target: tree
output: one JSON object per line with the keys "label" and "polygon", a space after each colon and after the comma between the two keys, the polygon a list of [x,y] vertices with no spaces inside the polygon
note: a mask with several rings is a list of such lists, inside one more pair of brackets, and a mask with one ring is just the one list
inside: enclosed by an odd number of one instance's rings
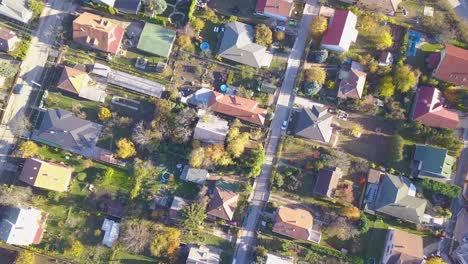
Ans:
{"label": "tree", "polygon": [[327,18],[323,16],[315,16],[310,26],[310,32],[312,33],[312,37],[317,40],[321,37],[327,28],[328,25]]}
{"label": "tree", "polygon": [[438,193],[448,197],[452,199],[457,198],[460,194],[462,190],[459,186],[448,184],[441,182],[432,180],[427,178],[423,178],[419,183],[420,187],[424,189],[434,193]]}
{"label": "tree", "polygon": [[272,36],[272,32],[270,28],[267,25],[263,24],[258,24],[255,28],[255,43],[256,43],[263,46],[269,46],[273,41]]}
{"label": "tree", "polygon": [[360,209],[354,206],[349,206],[347,207],[343,207],[341,210],[341,214],[345,217],[352,220],[356,220],[360,219],[360,213],[361,215]]}
{"label": "tree", "polygon": [[191,232],[196,231],[206,218],[207,216],[205,212],[205,204],[203,203],[192,203],[192,204],[182,209],[182,211],[184,218],[182,222],[182,226],[187,230]]}
{"label": "tree", "polygon": [[193,26],[196,31],[200,31],[201,30],[205,27],[205,23],[204,20],[203,20],[199,18],[195,18],[192,23]]}
{"label": "tree", "polygon": [[98,116],[99,120],[103,122],[110,119],[112,117],[112,113],[111,112],[108,108],[104,107],[100,107],[98,114]]}
{"label": "tree", "polygon": [[424,263],[429,264],[445,264],[448,263],[444,261],[441,257],[433,256],[431,257]]}
{"label": "tree", "polygon": [[21,41],[15,45],[14,49],[7,52],[8,54],[9,55],[15,59],[21,60],[22,61],[24,60],[29,49],[30,43],[29,41]]}
{"label": "tree", "polygon": [[193,50],[193,44],[192,44],[190,36],[185,34],[181,34],[177,39],[177,45],[182,49],[187,51],[191,51],[192,48]]}
{"label": "tree", "polygon": [[359,233],[355,226],[351,223],[350,223],[343,217],[339,217],[338,219],[332,222],[328,229],[328,233],[330,237],[336,237],[340,240],[348,240],[354,237],[355,236]]}
{"label": "tree", "polygon": [[203,147],[199,147],[194,149],[193,149],[189,157],[189,162],[190,166],[195,168],[199,168],[202,166],[205,159],[205,150]]}
{"label": "tree", "polygon": [[265,152],[263,147],[260,143],[256,148],[251,151],[250,156],[248,160],[249,163],[251,168],[249,175],[249,177],[253,177],[254,178],[260,175],[262,166],[265,161],[266,157]]}
{"label": "tree", "polygon": [[83,168],[87,169],[93,166],[93,161],[90,159],[86,159],[82,161],[82,164]]}
{"label": "tree", "polygon": [[304,93],[310,96],[316,95],[320,90],[321,90],[322,86],[319,82],[315,81],[310,81],[312,82],[306,81],[304,85]]}
{"label": "tree", "polygon": [[403,158],[403,154],[404,142],[402,137],[398,135],[396,135],[392,137],[391,146],[388,150],[388,160],[390,164],[394,165],[401,161]]}
{"label": "tree", "polygon": [[153,2],[152,4],[153,8],[150,10],[154,11],[154,13],[158,14],[158,15],[163,13],[167,8],[167,4],[165,0],[151,0],[148,2]]}
{"label": "tree", "polygon": [[75,258],[81,257],[85,251],[85,248],[83,244],[78,240],[74,238],[72,238],[70,242],[70,246],[64,251],[64,254]]}
{"label": "tree", "polygon": [[151,152],[155,150],[156,149],[163,138],[163,137],[162,133],[158,130],[152,129],[147,129],[145,126],[144,121],[141,121],[137,123],[137,124],[134,128],[132,134],[132,141],[136,143],[141,149],[145,149]]}
{"label": "tree", "polygon": [[379,88],[379,94],[384,97],[389,97],[393,96],[395,91],[395,87],[393,83],[393,78],[389,75],[385,75],[381,80]]}
{"label": "tree", "polygon": [[351,134],[355,137],[359,138],[361,135],[363,131],[363,127],[362,126],[358,124],[354,124],[352,127],[351,132]]}
{"label": "tree", "polygon": [[24,158],[29,158],[33,157],[37,155],[39,151],[39,146],[35,143],[32,141],[22,141],[19,145],[18,149],[21,154],[21,157]]}
{"label": "tree", "polygon": [[171,227],[163,227],[158,230],[156,234],[153,242],[152,242],[150,250],[152,255],[156,257],[162,257],[173,256],[179,246],[179,242],[180,232],[178,229]]}
{"label": "tree", "polygon": [[418,83],[419,73],[412,71],[410,67],[406,65],[401,65],[403,66],[397,66],[395,70],[395,73],[393,77],[393,82],[396,88],[402,92],[402,93],[406,93],[407,92]]}
{"label": "tree", "polygon": [[376,35],[374,40],[376,44],[376,48],[379,50],[385,50],[391,47],[393,43],[392,35],[391,34],[388,29],[387,27],[386,29]]}
{"label": "tree", "polygon": [[371,224],[371,222],[367,217],[365,213],[361,213],[360,217],[360,221],[359,228],[361,233],[367,233],[369,231]]}
{"label": "tree", "polygon": [[122,225],[121,239],[123,247],[127,250],[131,252],[139,254],[143,252],[149,246],[154,235],[153,223],[147,220],[134,219],[134,220],[125,221]]}
{"label": "tree", "polygon": [[16,206],[21,205],[26,206],[31,205],[32,191],[30,187],[15,187],[17,186],[8,187],[5,185],[0,185],[0,205],[7,206]]}
{"label": "tree", "polygon": [[136,155],[137,153],[134,145],[133,142],[132,142],[126,138],[121,138],[117,143],[117,156],[124,159],[132,157]]}
{"label": "tree", "polygon": [[151,161],[144,161],[137,158],[134,163],[133,167],[133,171],[135,176],[135,183],[130,193],[130,199],[134,199],[138,197],[142,191],[141,189],[143,184],[146,180],[150,178],[151,175],[160,175],[156,173],[155,174],[155,169]]}
{"label": "tree", "polygon": [[354,201],[353,186],[352,182],[346,181],[343,183],[339,184],[335,191],[335,197],[338,198],[339,201],[346,204],[350,204]]}
{"label": "tree", "polygon": [[42,1],[34,0],[29,0],[29,7],[32,12],[34,17],[39,17],[41,14],[44,8],[44,3]]}
{"label": "tree", "polygon": [[15,76],[17,72],[17,67],[16,67],[12,64],[6,61],[1,61],[0,64],[0,76],[8,78],[11,77]]}
{"label": "tree", "polygon": [[306,70],[305,69],[304,75],[305,81],[306,81],[310,82],[315,81],[322,85],[325,81],[326,77],[326,72],[323,68],[317,67],[312,67]]}
{"label": "tree", "polygon": [[281,42],[279,41],[283,41],[285,38],[285,33],[283,31],[277,30],[275,32],[275,40]]}
{"label": "tree", "polygon": [[318,63],[323,63],[327,60],[328,56],[328,50],[324,49],[322,49],[318,50],[315,54],[315,61]]}
{"label": "tree", "polygon": [[230,153],[233,157],[237,158],[241,156],[244,152],[246,144],[249,142],[249,134],[245,132],[244,133],[240,133],[238,127],[234,127],[229,130],[227,143],[228,141],[227,149],[228,153]]}
{"label": "tree", "polygon": [[18,256],[14,263],[17,264],[34,264],[35,262],[35,256],[33,252],[25,250],[20,250]]}

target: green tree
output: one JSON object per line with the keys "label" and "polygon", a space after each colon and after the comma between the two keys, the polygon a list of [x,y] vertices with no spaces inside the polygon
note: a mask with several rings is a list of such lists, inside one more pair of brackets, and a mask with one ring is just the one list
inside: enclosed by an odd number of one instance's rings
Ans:
{"label": "green tree", "polygon": [[393,165],[397,164],[399,162],[403,159],[403,154],[404,142],[402,137],[398,135],[396,135],[392,137],[391,146],[388,150],[388,162]]}
{"label": "green tree", "polygon": [[44,3],[42,1],[34,0],[29,0],[29,7],[32,12],[34,17],[39,17],[41,14],[44,8]]}
{"label": "green tree", "polygon": [[137,158],[134,163],[133,166],[133,175],[135,175],[135,182],[133,187],[130,193],[130,197],[132,200],[136,198],[141,194],[142,190],[141,190],[143,185],[145,181],[151,177],[151,176],[156,174],[155,169],[153,165],[150,161],[144,161]]}
{"label": "green tree", "polygon": [[21,42],[17,43],[13,50],[9,51],[8,50],[8,55],[9,55],[15,59],[21,60],[22,61],[24,60],[29,49],[30,43],[30,42],[25,40],[23,41],[19,41]]}
{"label": "green tree", "polygon": [[393,77],[393,82],[396,88],[397,89],[404,93],[408,92],[410,89],[416,85],[418,81],[419,75],[416,71],[412,71],[410,67],[407,65],[398,65],[395,70],[395,73]]}
{"label": "green tree", "polygon": [[39,146],[35,143],[32,141],[23,141],[19,144],[19,148],[18,148],[22,158],[29,158],[33,157],[37,155],[39,151]]}
{"label": "green tree", "polygon": [[78,240],[74,238],[72,238],[70,242],[70,243],[69,247],[65,250],[64,254],[75,258],[79,258],[82,257],[85,251],[85,248],[83,244]]}
{"label": "green tree", "polygon": [[203,147],[199,147],[194,149],[193,149],[189,157],[189,162],[190,166],[195,168],[199,168],[202,166],[205,159],[205,150]]}
{"label": "green tree", "polygon": [[393,39],[391,34],[388,29],[381,32],[378,34],[376,34],[375,40],[374,40],[376,44],[376,48],[379,50],[385,50],[391,47],[393,43]]}
{"label": "green tree", "polygon": [[245,132],[244,133],[240,133],[238,128],[236,127],[230,129],[230,131],[228,135],[228,141],[227,150],[233,157],[237,158],[241,156],[244,153],[245,147],[249,141],[249,134]]}
{"label": "green tree", "polygon": [[267,25],[263,24],[258,24],[255,28],[255,43],[256,43],[263,46],[269,46],[273,41],[272,35],[273,35],[271,30]]}
{"label": "green tree", "polygon": [[260,143],[256,148],[251,151],[249,159],[249,164],[251,164],[251,169],[249,175],[249,177],[253,177],[254,178],[260,175],[262,166],[265,161],[266,157],[265,152],[263,147]]}
{"label": "green tree", "polygon": [[98,114],[98,116],[99,120],[103,122],[110,119],[112,117],[112,113],[111,112],[108,108],[104,107],[100,107]]}
{"label": "green tree", "polygon": [[136,155],[137,153],[134,145],[133,142],[132,142],[126,138],[121,138],[117,143],[117,156],[124,159],[132,157]]}
{"label": "green tree", "polygon": [[8,78],[11,77],[15,76],[17,72],[17,67],[10,63],[6,61],[0,61],[0,76]]}
{"label": "green tree", "polygon": [[156,234],[153,242],[150,248],[151,254],[156,257],[169,257],[173,256],[179,246],[179,242],[180,232],[177,228],[169,227],[164,227],[158,230]]}
{"label": "green tree", "polygon": [[312,67],[304,71],[304,80],[310,82],[315,81],[321,85],[323,85],[325,81],[326,77],[326,72],[323,68],[317,67]]}
{"label": "green tree", "polygon": [[395,87],[393,83],[393,78],[389,75],[385,75],[381,80],[379,88],[379,94],[382,96],[387,97],[391,97],[394,95],[395,91]]}
{"label": "green tree", "polygon": [[205,204],[203,203],[192,203],[191,205],[187,206],[182,210],[184,218],[182,222],[182,226],[187,230],[191,232],[196,231],[206,218],[207,216],[205,212]]}
{"label": "green tree", "polygon": [[196,31],[200,31],[201,30],[205,27],[205,23],[202,19],[198,18],[195,18],[192,23],[193,26]]}
{"label": "green tree", "polygon": [[448,197],[452,199],[457,198],[460,194],[462,190],[459,186],[448,184],[441,182],[432,180],[427,178],[423,178],[420,182],[420,186],[424,189],[434,193],[438,193]]}
{"label": "green tree", "polygon": [[310,26],[310,32],[312,33],[312,37],[317,40],[322,37],[323,34],[327,28],[328,25],[327,18],[323,16],[315,16]]}
{"label": "green tree", "polygon": [[182,49],[187,51],[191,51],[193,49],[193,45],[190,36],[185,34],[181,34],[177,39],[177,45]]}
{"label": "green tree", "polygon": [[35,262],[35,257],[34,253],[31,252],[26,250],[20,250],[18,256],[14,263],[17,264],[34,264]]}
{"label": "green tree", "polygon": [[153,7],[152,11],[154,11],[154,13],[158,14],[158,15],[163,13],[167,8],[167,4],[165,0],[154,0],[150,0],[150,2],[152,1],[153,3]]}
{"label": "green tree", "polygon": [[315,81],[311,81],[311,82],[308,81],[304,83],[304,93],[310,96],[316,95],[320,90],[321,90],[322,86],[319,82]]}

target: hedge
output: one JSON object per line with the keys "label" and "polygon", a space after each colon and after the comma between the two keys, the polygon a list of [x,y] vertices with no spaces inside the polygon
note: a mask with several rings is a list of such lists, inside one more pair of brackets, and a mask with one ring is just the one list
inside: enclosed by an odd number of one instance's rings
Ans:
{"label": "hedge", "polygon": [[196,8],[196,6],[197,0],[192,0],[192,1],[189,8],[188,14],[187,14],[189,22],[190,20],[191,22],[193,18],[193,14]]}
{"label": "hedge", "polygon": [[444,183],[436,181],[426,178],[424,178],[419,184],[422,188],[431,192],[438,193],[453,199],[453,198],[457,198],[460,194],[462,189],[458,186]]}
{"label": "hedge", "polygon": [[142,19],[148,22],[164,26],[166,26],[169,21],[167,17],[157,16],[152,17],[148,15],[144,14],[139,15],[141,19]]}

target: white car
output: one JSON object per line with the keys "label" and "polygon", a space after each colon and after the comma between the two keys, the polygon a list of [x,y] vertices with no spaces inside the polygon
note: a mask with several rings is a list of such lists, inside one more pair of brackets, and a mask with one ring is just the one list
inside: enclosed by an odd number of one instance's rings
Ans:
{"label": "white car", "polygon": [[288,121],[286,120],[284,121],[283,122],[281,128],[281,130],[285,131],[286,130],[288,125]]}

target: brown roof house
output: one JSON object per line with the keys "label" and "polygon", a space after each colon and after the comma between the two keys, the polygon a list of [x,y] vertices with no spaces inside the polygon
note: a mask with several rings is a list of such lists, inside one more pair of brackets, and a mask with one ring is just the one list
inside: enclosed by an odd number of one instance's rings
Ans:
{"label": "brown roof house", "polygon": [[337,168],[325,169],[321,169],[318,174],[317,176],[317,180],[314,189],[314,194],[316,194],[322,196],[331,197],[334,195],[334,191],[336,190],[339,180],[342,176],[343,174],[340,168],[336,167]]}
{"label": "brown roof house", "polygon": [[419,121],[425,125],[430,127],[441,128],[447,128],[454,129],[458,126],[459,122],[459,118],[458,114],[454,111],[447,109],[443,104],[443,99],[440,91],[433,87],[419,87],[416,94],[414,106],[411,115],[411,119]]}
{"label": "brown roof house", "polygon": [[208,109],[225,115],[233,117],[258,125],[262,126],[264,124],[267,110],[259,107],[256,101],[244,98],[234,95],[229,95],[214,91],[212,91],[210,102],[208,106]]}
{"label": "brown roof house", "polygon": [[382,259],[382,263],[391,264],[419,264],[423,263],[423,241],[422,237],[401,230],[395,229],[389,229],[387,233],[384,246]]}
{"label": "brown roof house", "polygon": [[236,209],[239,198],[239,194],[236,193],[218,186],[215,186],[212,195],[210,195],[211,198],[207,206],[206,212],[208,216],[214,219],[223,219],[227,221],[232,221],[233,219],[234,213]]}
{"label": "brown roof house", "polygon": [[91,80],[89,76],[86,72],[79,69],[66,66],[64,66],[61,75],[57,84],[57,88],[68,93],[75,94],[82,98],[98,102],[104,102],[107,95],[104,90],[93,87],[89,85]]}
{"label": "brown roof house", "polygon": [[361,99],[363,92],[367,74],[364,71],[364,67],[359,63],[352,61],[351,67],[349,71],[340,71],[339,78],[341,79],[337,96],[343,99],[350,98],[357,99]]}
{"label": "brown roof house", "polygon": [[5,51],[3,52],[11,51],[20,40],[17,36],[16,33],[6,28],[4,28],[0,27],[0,51]]}
{"label": "brown roof house", "polygon": [[445,49],[440,52],[440,60],[436,68],[434,69],[433,74],[434,77],[447,82],[453,83],[457,85],[461,85],[468,86],[468,50],[464,49],[449,44],[445,44]]}
{"label": "brown roof house", "polygon": [[29,185],[45,189],[61,192],[67,191],[72,176],[73,168],[66,166],[60,164],[50,163],[37,159],[27,159],[24,164],[22,172],[20,176],[19,175],[19,180],[28,184]]}
{"label": "brown roof house", "polygon": [[311,241],[315,243],[319,243],[321,239],[321,233],[312,229],[313,225],[313,217],[311,213],[303,209],[297,208],[293,209],[288,207],[282,207],[282,206],[277,209],[275,219],[275,223],[273,227],[273,232],[295,239],[302,240],[306,240]]}
{"label": "brown roof house", "polygon": [[258,14],[279,20],[285,21],[291,16],[294,9],[294,2],[291,0],[257,0],[255,11]]}
{"label": "brown roof house", "polygon": [[388,15],[392,15],[393,16],[397,10],[399,5],[402,1],[403,0],[358,0],[358,6],[365,9],[373,11],[381,12]]}
{"label": "brown roof house", "polygon": [[110,21],[109,19],[93,14],[85,12],[73,21],[73,40],[76,42],[98,50],[113,54],[117,53],[125,31],[123,27]]}

